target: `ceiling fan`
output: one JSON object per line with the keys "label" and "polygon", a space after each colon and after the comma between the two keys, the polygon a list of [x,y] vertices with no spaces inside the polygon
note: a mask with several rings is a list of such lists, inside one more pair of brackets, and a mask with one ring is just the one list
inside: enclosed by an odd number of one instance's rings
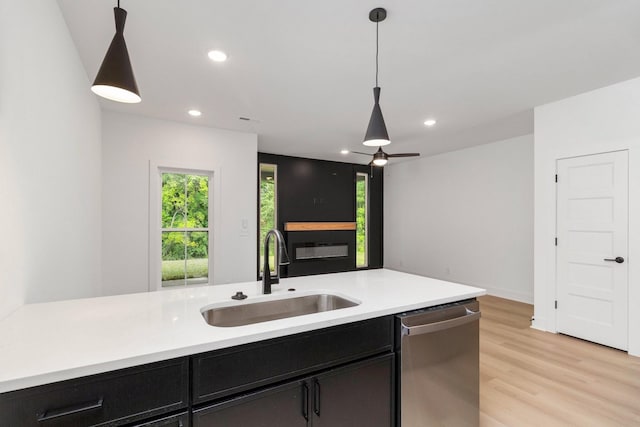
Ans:
{"label": "ceiling fan", "polygon": [[387,164],[389,158],[402,157],[415,157],[421,155],[418,153],[403,153],[389,154],[383,151],[381,146],[377,151],[373,154],[354,151],[352,153],[370,156],[374,156],[370,164],[381,167]]}

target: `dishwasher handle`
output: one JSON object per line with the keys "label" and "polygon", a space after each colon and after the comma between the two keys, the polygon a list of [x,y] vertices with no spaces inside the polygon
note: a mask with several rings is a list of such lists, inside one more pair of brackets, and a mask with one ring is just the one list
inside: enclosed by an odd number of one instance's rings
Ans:
{"label": "dishwasher handle", "polygon": [[402,335],[405,336],[417,335],[435,332],[459,326],[478,320],[482,314],[479,311],[475,312],[465,308],[466,314],[462,316],[447,320],[409,327],[403,324],[402,327]]}

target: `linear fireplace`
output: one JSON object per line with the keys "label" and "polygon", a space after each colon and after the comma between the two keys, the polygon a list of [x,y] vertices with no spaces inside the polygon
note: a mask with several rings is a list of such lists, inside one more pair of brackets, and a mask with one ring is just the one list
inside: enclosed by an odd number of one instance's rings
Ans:
{"label": "linear fireplace", "polygon": [[347,227],[331,227],[326,224],[346,224],[344,223],[304,223],[308,224],[315,224],[319,226],[310,226],[302,231],[295,227],[288,225],[297,223],[288,223],[285,227],[287,244],[291,262],[287,269],[288,277],[327,273],[349,271],[355,268],[355,225]]}
{"label": "linear fireplace", "polygon": [[341,243],[311,242],[295,243],[293,252],[295,261],[310,261],[322,259],[339,258],[348,257],[349,253],[349,246],[347,242]]}

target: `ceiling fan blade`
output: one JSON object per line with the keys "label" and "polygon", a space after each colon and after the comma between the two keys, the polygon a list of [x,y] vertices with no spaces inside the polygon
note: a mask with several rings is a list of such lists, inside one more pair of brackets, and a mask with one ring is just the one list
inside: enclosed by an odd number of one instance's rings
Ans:
{"label": "ceiling fan blade", "polygon": [[395,157],[411,157],[420,156],[420,154],[418,153],[397,153],[395,154],[388,154],[386,155],[390,158]]}
{"label": "ceiling fan blade", "polygon": [[373,156],[373,154],[371,153],[366,153],[354,151],[351,151],[351,153],[365,155],[369,156]]}

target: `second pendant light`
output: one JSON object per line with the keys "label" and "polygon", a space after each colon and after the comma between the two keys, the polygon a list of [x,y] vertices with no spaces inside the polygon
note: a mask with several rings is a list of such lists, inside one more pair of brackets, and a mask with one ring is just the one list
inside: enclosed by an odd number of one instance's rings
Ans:
{"label": "second pendant light", "polygon": [[369,16],[370,21],[376,23],[376,71],[375,86],[373,90],[374,94],[374,105],[363,143],[366,146],[382,146],[390,144],[390,140],[380,106],[379,102],[381,89],[378,85],[378,63],[379,49],[378,24],[384,20],[387,14],[385,8],[377,8],[370,11]]}

